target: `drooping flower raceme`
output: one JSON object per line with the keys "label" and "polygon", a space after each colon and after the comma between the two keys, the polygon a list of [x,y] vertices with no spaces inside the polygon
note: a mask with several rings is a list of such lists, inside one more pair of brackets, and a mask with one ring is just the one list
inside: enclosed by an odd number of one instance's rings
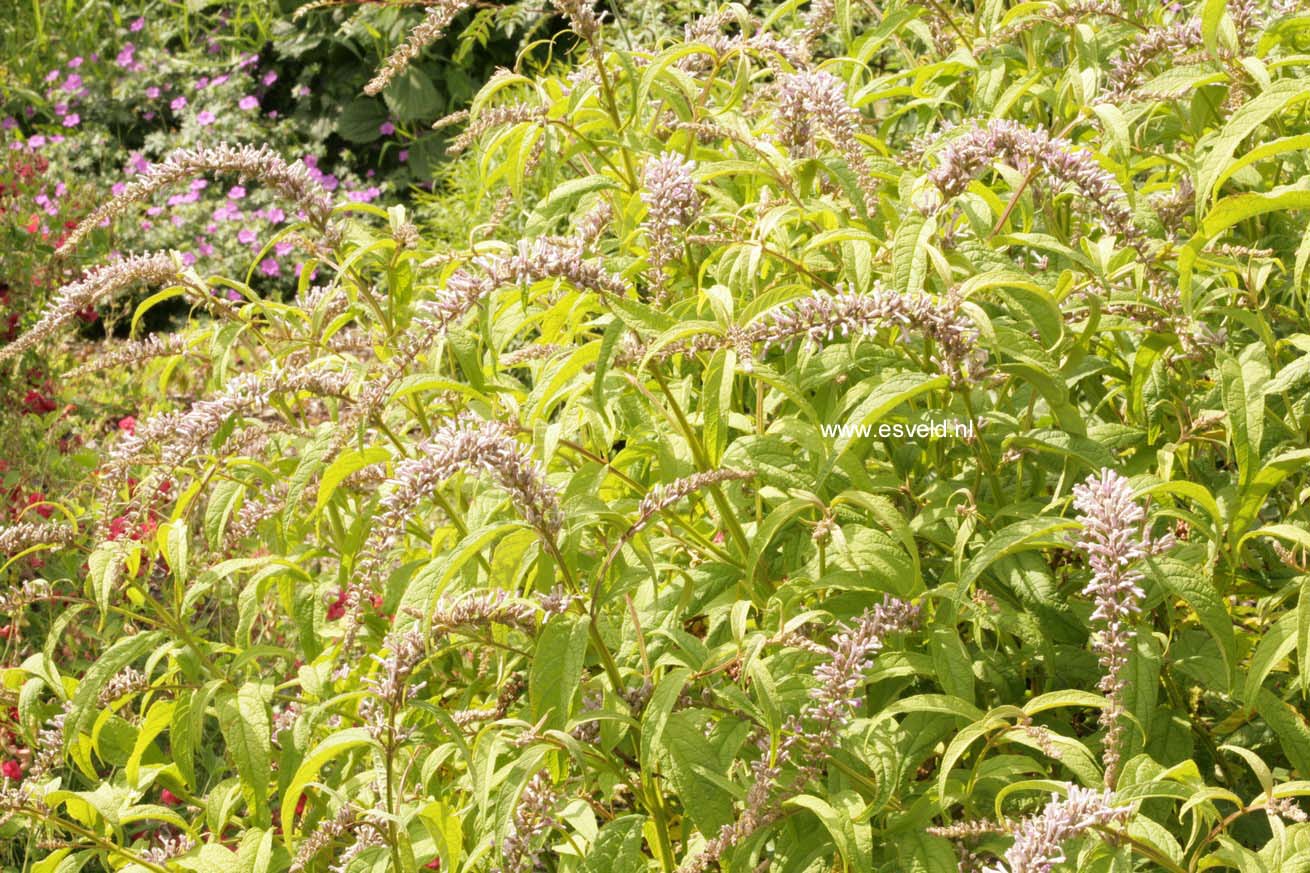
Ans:
{"label": "drooping flower raceme", "polygon": [[649,209],[644,224],[648,234],[651,266],[659,277],[664,267],[680,258],[684,249],[677,235],[695,219],[702,201],[693,176],[694,162],[685,160],[678,154],[670,152],[650,160],[644,169],[642,199]]}
{"label": "drooping flower raceme", "polygon": [[992,119],[984,127],[975,123],[961,134],[949,140],[938,155],[938,165],[928,173],[928,179],[949,197],[962,193],[971,181],[995,161],[1005,161],[1021,170],[1040,169],[1052,182],[1075,187],[1086,201],[1089,212],[1103,221],[1107,228],[1135,247],[1144,245],[1145,235],[1136,225],[1121,189],[1112,175],[1098,164],[1091,152],[1081,149],[1065,138],[1053,136],[1041,127],[1033,129],[1008,119]]}
{"label": "drooping flower raceme", "polygon": [[779,78],[776,90],[777,102],[776,122],[778,141],[799,157],[810,157],[814,152],[815,128],[826,133],[853,173],[865,197],[866,207],[871,209],[878,195],[870,168],[857,138],[860,114],[846,99],[846,85],[842,80],[825,71],[786,73]]}
{"label": "drooping flower raceme", "polygon": [[1060,799],[1055,794],[1041,813],[1021,821],[1014,829],[1015,840],[1004,856],[1005,863],[986,868],[984,873],[1049,873],[1055,865],[1066,860],[1063,850],[1064,843],[1092,827],[1126,819],[1132,810],[1128,807],[1112,807],[1112,791],[1101,791],[1070,785],[1066,799]]}
{"label": "drooping flower raceme", "polygon": [[[821,649],[825,659],[814,670],[819,684],[810,691],[811,702],[799,715],[789,718],[784,728],[790,734],[780,747],[776,761],[770,765],[767,752],[752,765],[753,784],[747,795],[743,811],[735,821],[722,827],[703,849],[680,867],[680,873],[703,873],[731,848],[781,815],[781,801],[802,791],[806,784],[822,773],[822,764],[835,743],[840,728],[848,723],[860,700],[857,691],[888,635],[911,629],[919,618],[920,607],[889,595],[850,624],[840,623],[830,645]],[[799,773],[787,784],[778,783],[786,763],[795,764]]]}
{"label": "drooping flower raceme", "polygon": [[30,349],[52,334],[60,327],[76,318],[81,310],[136,283],[159,284],[177,279],[180,274],[179,265],[171,252],[153,252],[131,255],[117,262],[93,268],[85,277],[60,289],[32,328],[13,342],[0,348],[0,362]]}
{"label": "drooping flower raceme", "polygon": [[327,230],[333,204],[328,192],[301,161],[288,163],[267,145],[257,147],[219,143],[215,145],[174,151],[162,161],[149,166],[120,193],[96,209],[71,231],[57,251],[62,254],[71,251],[95,228],[121,214],[131,203],[144,201],[159,191],[203,173],[220,172],[236,174],[241,180],[257,179],[297,206],[320,232]]}
{"label": "drooping flower raceme", "polygon": [[364,86],[364,92],[371,96],[377,95],[393,80],[404,73],[425,48],[441,39],[449,25],[459,13],[473,4],[473,0],[438,0],[427,7],[424,18],[408,35],[405,42],[389,55],[374,77]]}
{"label": "drooping flower raceme", "polygon": [[1143,576],[1130,566],[1138,560],[1172,545],[1171,534],[1153,543],[1144,528],[1146,512],[1134,499],[1128,480],[1112,470],[1104,469],[1099,476],[1092,476],[1073,489],[1074,506],[1079,512],[1077,519],[1083,527],[1075,545],[1087,554],[1093,575],[1083,593],[1094,598],[1095,606],[1091,619],[1101,625],[1093,639],[1093,648],[1098,653],[1102,674],[1099,687],[1109,701],[1100,719],[1106,730],[1103,756],[1106,784],[1112,787],[1116,781],[1123,738],[1124,691],[1126,683],[1123,673],[1133,646],[1133,633],[1129,623],[1138,612],[1143,592],[1138,585]]}
{"label": "drooping flower raceme", "polygon": [[548,278],[566,280],[578,288],[602,294],[624,295],[628,284],[619,276],[608,272],[599,262],[583,260],[583,247],[576,241],[537,238],[532,240],[521,240],[513,254],[477,256],[470,265],[453,273],[435,299],[419,304],[419,308],[444,328],[469,311],[481,300],[499,288],[511,284],[521,285]]}

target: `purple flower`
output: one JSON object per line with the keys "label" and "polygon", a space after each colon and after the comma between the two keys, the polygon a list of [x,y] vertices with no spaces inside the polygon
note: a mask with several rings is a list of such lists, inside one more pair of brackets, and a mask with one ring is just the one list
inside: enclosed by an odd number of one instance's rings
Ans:
{"label": "purple flower", "polygon": [[241,98],[238,102],[238,108],[244,111],[247,111],[257,109],[259,105],[258,99],[252,95],[248,95]]}
{"label": "purple flower", "polygon": [[132,32],[139,32],[145,27],[145,21],[144,17],[139,17],[130,23],[129,30]]}
{"label": "purple flower", "polygon": [[83,81],[81,76],[76,74],[69,74],[61,86],[62,89],[67,92],[74,92],[81,88]]}
{"label": "purple flower", "polygon": [[68,104],[60,102],[62,103],[56,103],[53,109],[54,114],[59,117],[62,117],[68,113]]}
{"label": "purple flower", "polygon": [[45,82],[53,82],[59,78],[60,72],[56,69],[49,71],[45,77]]}
{"label": "purple flower", "polygon": [[351,201],[368,203],[378,198],[381,194],[380,189],[374,185],[366,189],[349,192],[347,196]]}
{"label": "purple flower", "polygon": [[207,126],[214,123],[216,116],[211,112],[207,110],[203,110],[197,114],[196,119],[197,123],[201,126]]}
{"label": "purple flower", "polygon": [[126,184],[122,182],[116,182],[111,185],[111,194],[118,196],[125,190]]}
{"label": "purple flower", "polygon": [[157,99],[160,95],[160,89],[156,86],[148,86],[144,92],[148,99]]}
{"label": "purple flower", "polygon": [[143,120],[150,121],[154,119],[157,114],[153,111],[148,111],[142,114]]}
{"label": "purple flower", "polygon": [[180,111],[187,106],[187,100],[185,96],[180,96],[171,101],[170,108],[175,113]]}
{"label": "purple flower", "polygon": [[227,74],[222,74],[214,77],[210,82],[210,86],[219,86],[225,83],[231,77]]}
{"label": "purple flower", "polygon": [[138,174],[146,173],[150,168],[150,164],[140,152],[133,152],[130,157],[128,169]]}
{"label": "purple flower", "polygon": [[195,83],[194,86],[195,90],[202,90],[208,86],[209,81],[208,77],[201,76]]}
{"label": "purple flower", "polygon": [[257,235],[254,230],[248,228],[244,228],[237,233],[237,241],[245,245],[253,245],[257,239]]}
{"label": "purple flower", "polygon": [[295,96],[303,98],[312,95],[312,90],[306,85],[300,85],[295,90]]}
{"label": "purple flower", "polygon": [[225,202],[213,212],[213,218],[217,221],[231,221],[240,220],[244,217],[242,212],[233,202]]}
{"label": "purple flower", "polygon": [[270,277],[279,275],[280,271],[280,267],[277,261],[272,258],[265,258],[259,265],[261,272]]}
{"label": "purple flower", "polygon": [[208,180],[204,179],[194,179],[190,184],[190,190],[195,191],[205,190],[208,186]]}
{"label": "purple flower", "polygon": [[294,249],[294,245],[290,241],[282,240],[275,244],[274,249],[275,254],[280,257],[287,255]]}
{"label": "purple flower", "polygon": [[33,136],[27,141],[30,148],[33,149],[39,149],[46,144],[46,138],[43,136],[38,134]]}
{"label": "purple flower", "polygon": [[409,151],[406,149],[401,149],[397,155],[398,161],[402,163],[407,162],[409,155]]}
{"label": "purple flower", "polygon": [[235,185],[228,190],[227,197],[232,200],[239,200],[245,197],[247,192],[243,186]]}
{"label": "purple flower", "polygon": [[73,113],[66,116],[63,121],[63,127],[76,127],[80,122],[79,114]]}
{"label": "purple flower", "polygon": [[1124,694],[1128,682],[1124,674],[1132,648],[1134,633],[1131,622],[1140,609],[1139,603],[1144,594],[1138,583],[1144,578],[1140,572],[1129,567],[1133,562],[1171,546],[1174,540],[1171,535],[1152,542],[1145,510],[1134,500],[1132,487],[1127,479],[1107,468],[1072,489],[1077,518],[1083,529],[1074,544],[1087,554],[1092,576],[1083,593],[1093,597],[1096,606],[1090,619],[1105,626],[1093,635],[1092,644],[1098,655],[1103,674],[1098,687],[1107,697],[1108,704],[1101,714],[1101,722],[1107,728],[1103,752],[1106,784],[1112,787],[1116,780],[1123,737]]}
{"label": "purple flower", "polygon": [[285,211],[278,207],[274,206],[268,208],[265,213],[265,219],[269,222],[275,224],[282,223],[286,218]]}
{"label": "purple flower", "polygon": [[266,87],[270,86],[278,80],[278,75],[274,70],[269,70],[262,78],[262,84]]}
{"label": "purple flower", "polygon": [[197,258],[195,254],[191,252],[186,252],[181,255],[181,260],[184,265],[189,267],[195,264],[197,260]]}
{"label": "purple flower", "polygon": [[213,255],[214,251],[214,247],[210,244],[206,242],[202,242],[197,247],[201,254],[207,257]]}
{"label": "purple flower", "polygon": [[67,65],[69,69],[75,69],[81,66],[83,62],[83,58],[80,56],[76,56],[69,61]]}
{"label": "purple flower", "polygon": [[396,129],[393,123],[389,120],[382,123],[379,127],[380,134],[387,136],[394,134]]}
{"label": "purple flower", "polygon": [[124,69],[133,66],[135,60],[134,57],[135,45],[130,42],[125,44],[116,57],[116,64]]}

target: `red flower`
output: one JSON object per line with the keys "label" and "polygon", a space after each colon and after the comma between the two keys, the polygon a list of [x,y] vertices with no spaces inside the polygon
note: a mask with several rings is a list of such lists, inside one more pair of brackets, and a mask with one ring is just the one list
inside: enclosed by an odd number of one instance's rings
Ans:
{"label": "red flower", "polygon": [[383,604],[383,595],[379,593],[372,596],[371,600],[374,610],[380,610]]}
{"label": "red flower", "polygon": [[36,233],[39,227],[39,214],[33,213],[25,229],[29,233]]}
{"label": "red flower", "polygon": [[6,760],[0,767],[0,772],[5,778],[16,782],[22,780],[22,768],[18,761],[14,760]]}
{"label": "red flower", "polygon": [[0,639],[8,639],[12,633],[13,627],[12,625],[8,625],[0,628]]}
{"label": "red flower", "polygon": [[307,799],[305,795],[301,794],[298,800],[295,810],[295,815],[299,816],[304,813],[307,803]]}
{"label": "red flower", "polygon": [[437,870],[441,869],[441,862],[439,857],[437,857],[425,864],[424,869]]}
{"label": "red flower", "polygon": [[23,403],[27,412],[31,414],[42,414],[54,411],[58,407],[52,400],[35,389],[30,389],[24,397]]}
{"label": "red flower", "polygon": [[[45,498],[42,492],[34,492],[27,497],[26,506],[31,507],[37,504],[44,504]],[[53,512],[53,507],[46,505],[38,505],[32,510],[43,518],[50,518]]]}
{"label": "red flower", "polygon": [[128,522],[126,516],[119,516],[111,520],[109,527],[109,539],[114,540],[119,539],[126,531]]}
{"label": "red flower", "polygon": [[134,435],[136,426],[136,419],[132,416],[127,416],[119,420],[118,424],[118,428],[130,435]]}
{"label": "red flower", "polygon": [[163,788],[160,793],[160,799],[162,803],[170,806],[179,804],[181,802],[179,798],[166,788]]}
{"label": "red flower", "polygon": [[335,621],[341,618],[345,612],[345,607],[346,593],[344,588],[339,594],[336,600],[328,607],[326,616],[328,621]]}

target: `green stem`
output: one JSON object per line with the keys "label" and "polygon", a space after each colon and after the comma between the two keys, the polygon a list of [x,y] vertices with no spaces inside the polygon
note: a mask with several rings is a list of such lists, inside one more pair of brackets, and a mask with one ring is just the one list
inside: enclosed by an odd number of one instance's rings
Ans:
{"label": "green stem", "polygon": [[[651,372],[662,392],[683,435],[691,449],[698,468],[704,472],[710,471],[712,467],[702,445],[693,430],[659,370],[652,367]],[[715,502],[724,523],[744,554],[749,553],[749,542],[735,515],[717,483],[706,487]]]}

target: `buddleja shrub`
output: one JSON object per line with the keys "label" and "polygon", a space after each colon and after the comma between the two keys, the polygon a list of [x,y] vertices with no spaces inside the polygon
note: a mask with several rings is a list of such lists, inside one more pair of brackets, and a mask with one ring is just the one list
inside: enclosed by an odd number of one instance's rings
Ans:
{"label": "buddleja shrub", "polygon": [[[492,213],[454,247],[426,239],[401,209],[333,202],[301,166],[255,148],[220,145],[175,154],[104,205],[67,241],[200,174],[259,181],[301,216],[284,235],[304,257],[293,300],[260,299],[238,281],[197,275],[170,252],[136,254],[86,274],[0,356],[32,352],[83,306],[143,282],[196,305],[190,329],[109,347],[97,364],[161,386],[156,409],[100,443],[101,467],[46,523],[27,515],[0,533],[9,561],[4,832],[11,864],[34,870],[448,871],[1199,870],[1283,871],[1310,867],[1310,729],[1304,713],[1310,670],[1305,381],[1310,373],[1304,295],[1309,16],[1283,6],[1136,3],[784,4],[762,19],[734,5],[689,22],[684,40],[638,46],[579,0],[558,0],[571,28],[548,75],[499,74],[478,96],[454,145],[469,152]],[[469,4],[439,2],[378,75],[382,90]]]}

